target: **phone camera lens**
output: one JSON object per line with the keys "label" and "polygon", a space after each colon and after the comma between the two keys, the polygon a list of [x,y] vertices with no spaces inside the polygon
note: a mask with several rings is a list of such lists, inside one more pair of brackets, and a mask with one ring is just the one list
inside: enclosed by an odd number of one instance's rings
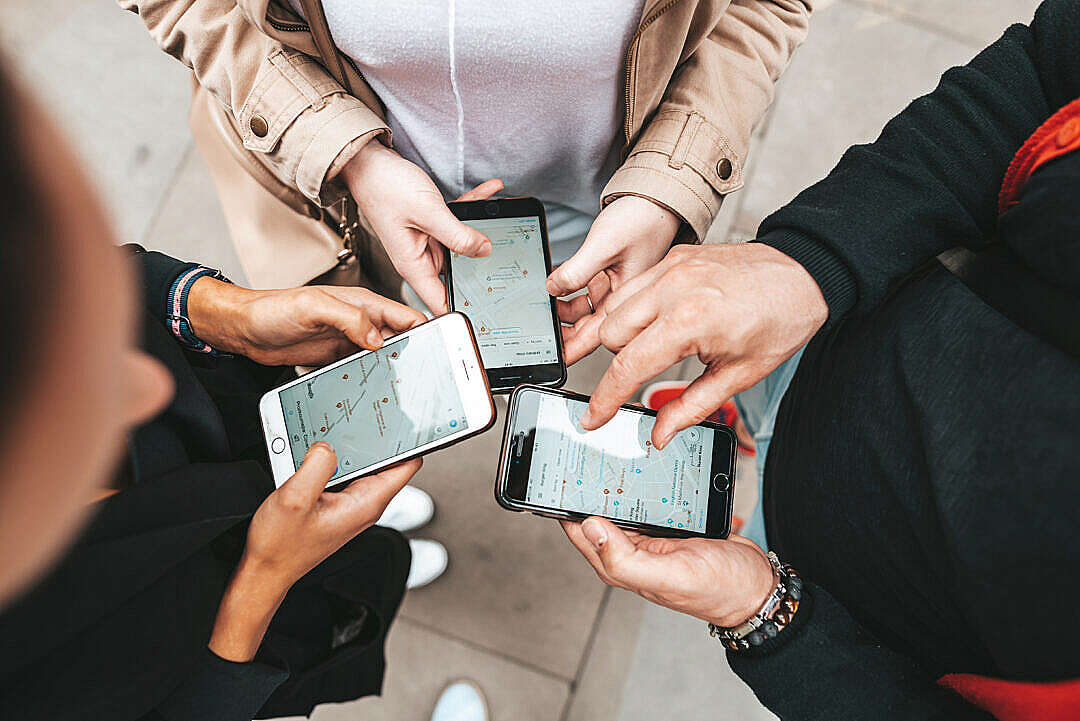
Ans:
{"label": "phone camera lens", "polygon": [[485,204],[485,211],[488,216],[497,216],[499,213],[499,204],[493,201]]}

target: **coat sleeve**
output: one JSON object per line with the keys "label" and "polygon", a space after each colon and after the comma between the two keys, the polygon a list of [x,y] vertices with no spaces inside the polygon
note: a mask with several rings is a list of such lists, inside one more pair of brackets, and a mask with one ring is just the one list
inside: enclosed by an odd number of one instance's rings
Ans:
{"label": "coat sleeve", "polygon": [[1080,4],[1075,0],[1045,0],[1030,26],[1015,25],[966,65],[948,70],[934,91],[914,101],[886,125],[876,142],[851,147],[827,177],[764,220],[757,238],[800,262],[817,281],[829,306],[831,324],[848,313],[863,314],[878,305],[891,286],[945,250],[963,245],[977,251],[994,237],[997,219],[996,199],[1006,170],[1018,148],[1053,111],[1080,95],[1080,35],[1074,31],[1080,21]]}
{"label": "coat sleeve", "polygon": [[284,668],[261,662],[236,663],[222,659],[207,649],[203,657],[184,682],[152,711],[142,717],[141,721],[251,721],[276,689],[287,679],[289,674]]}
{"label": "coat sleeve", "polygon": [[[993,721],[993,716],[969,704],[959,696],[939,686],[910,659],[878,643],[826,590],[809,583],[797,617],[808,611],[796,629],[790,627],[774,639],[776,646],[751,655],[729,652],[728,659],[732,668],[754,691],[761,702],[779,717],[826,721],[871,718],[881,721]],[[795,633],[789,640],[782,637],[790,631]]]}
{"label": "coat sleeve", "polygon": [[645,125],[624,162],[602,192],[605,204],[624,194],[645,197],[673,211],[683,219],[698,240],[703,240],[719,209],[723,195],[742,187],[742,173],[752,131],[772,101],[775,83],[806,36],[811,8],[811,0],[733,0],[712,30],[688,58],[679,63],[654,115]]}
{"label": "coat sleeve", "polygon": [[389,140],[390,129],[377,113],[347,92],[314,58],[287,46],[265,34],[248,19],[234,0],[118,0],[121,7],[139,15],[155,41],[164,51],[192,69],[197,80],[232,115],[245,147],[261,156],[282,180],[300,190],[307,198],[325,207],[339,200],[343,191],[338,184],[328,182],[328,173],[344,149],[354,154],[365,141],[381,135]]}
{"label": "coat sleeve", "polygon": [[197,263],[181,261],[158,251],[148,251],[136,244],[126,244],[123,248],[131,253],[136,265],[136,277],[144,308],[152,317],[164,323],[169,312],[168,298],[173,282],[182,274],[193,268],[199,267]]}

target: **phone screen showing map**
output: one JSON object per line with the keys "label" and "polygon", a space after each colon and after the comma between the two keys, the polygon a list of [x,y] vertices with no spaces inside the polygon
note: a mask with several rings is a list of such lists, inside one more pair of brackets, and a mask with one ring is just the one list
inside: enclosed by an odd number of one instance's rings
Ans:
{"label": "phone screen showing map", "polygon": [[337,453],[338,465],[333,478],[350,474],[467,429],[466,416],[441,331],[435,324],[426,324],[407,336],[341,365],[305,376],[304,380],[281,391],[280,396],[294,464],[298,469],[310,445],[318,441],[328,441]]}
{"label": "phone screen showing map", "polygon": [[657,450],[650,440],[655,418],[642,413],[620,410],[613,419],[599,429],[585,432],[578,423],[588,404],[556,395],[534,393],[528,395],[538,400],[535,430],[524,501],[534,505],[694,532],[705,533],[707,524],[714,433],[712,429],[694,426],[679,432],[663,450]]}
{"label": "phone screen showing map", "polygon": [[538,216],[462,220],[490,238],[494,249],[487,257],[475,258],[452,254],[452,275],[454,309],[465,314],[471,321],[485,368],[490,369],[559,363],[557,343],[549,296],[546,290],[546,265]]}

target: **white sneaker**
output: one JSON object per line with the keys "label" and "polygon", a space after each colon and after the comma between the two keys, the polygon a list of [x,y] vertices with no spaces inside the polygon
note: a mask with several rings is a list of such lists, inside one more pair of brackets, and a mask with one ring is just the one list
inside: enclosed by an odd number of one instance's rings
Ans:
{"label": "white sneaker", "polygon": [[414,589],[427,585],[444,573],[448,565],[448,551],[441,543],[432,540],[422,539],[410,539],[409,544],[412,556],[411,564],[406,583],[406,589]]}
{"label": "white sneaker", "polygon": [[434,514],[435,506],[432,498],[424,490],[411,486],[405,486],[389,503],[376,524],[402,532],[412,531],[425,525],[431,520]]}
{"label": "white sneaker", "polygon": [[437,702],[430,721],[489,721],[490,717],[486,701],[481,690],[474,682],[467,680],[459,680],[450,683],[443,691]]}

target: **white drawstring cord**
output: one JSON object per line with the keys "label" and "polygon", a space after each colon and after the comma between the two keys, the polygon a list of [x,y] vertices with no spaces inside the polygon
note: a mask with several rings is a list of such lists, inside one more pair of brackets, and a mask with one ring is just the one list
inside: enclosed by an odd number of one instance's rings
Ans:
{"label": "white drawstring cord", "polygon": [[465,161],[464,114],[463,103],[457,83],[456,59],[455,50],[455,0],[448,0],[448,29],[450,80],[452,91],[455,98],[457,113],[457,169],[456,178],[458,195],[465,192]]}

